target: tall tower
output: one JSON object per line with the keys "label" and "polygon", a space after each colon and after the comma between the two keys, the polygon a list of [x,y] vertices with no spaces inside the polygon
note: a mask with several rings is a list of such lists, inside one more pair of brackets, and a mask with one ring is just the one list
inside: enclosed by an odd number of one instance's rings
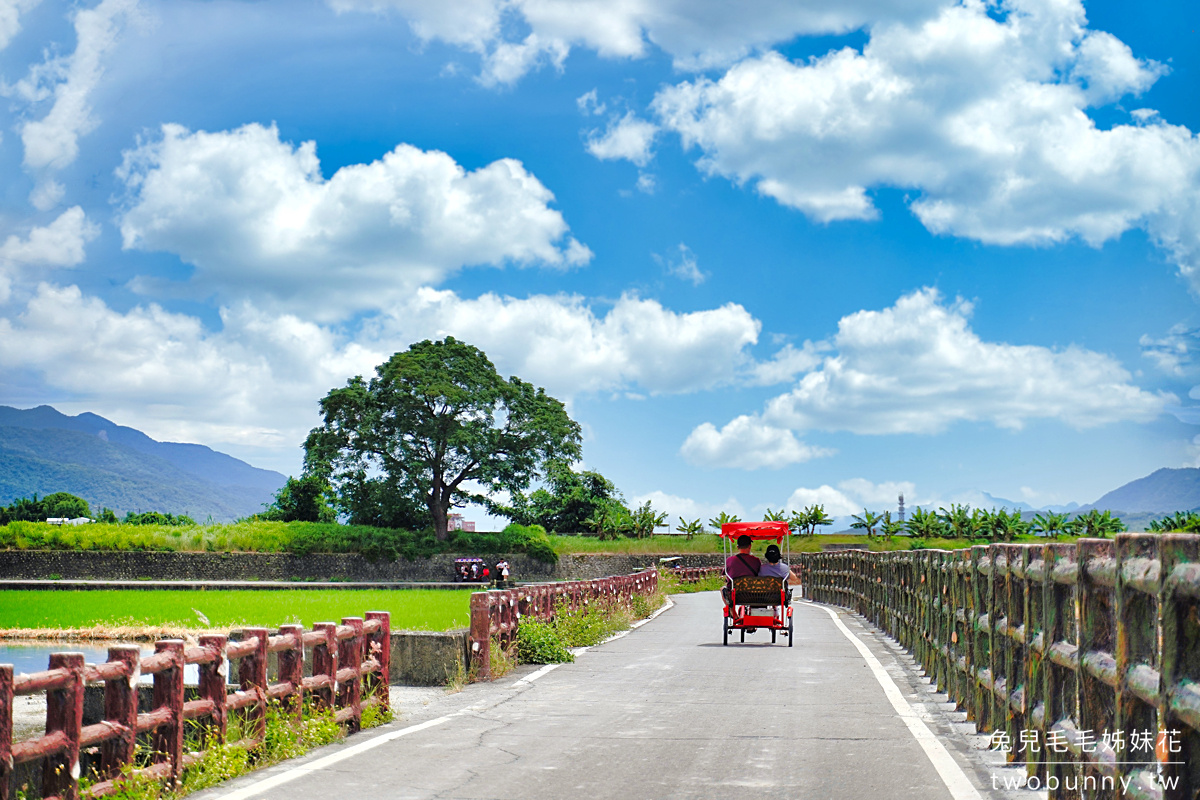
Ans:
{"label": "tall tower", "polygon": [[898,519],[901,523],[905,521],[905,501],[903,493],[900,493],[898,497]]}

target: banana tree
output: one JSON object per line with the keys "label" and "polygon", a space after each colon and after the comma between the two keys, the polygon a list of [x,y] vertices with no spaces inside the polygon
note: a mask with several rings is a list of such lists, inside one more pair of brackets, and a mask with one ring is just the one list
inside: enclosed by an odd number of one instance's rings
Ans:
{"label": "banana tree", "polygon": [[863,529],[869,539],[874,539],[876,531],[883,519],[882,515],[877,514],[864,508],[863,515],[851,515],[855,521],[851,523],[851,528]]}
{"label": "banana tree", "polygon": [[1064,513],[1045,512],[1036,514],[1032,522],[1032,529],[1040,535],[1055,539],[1066,530],[1068,514]]}
{"label": "banana tree", "polygon": [[655,528],[664,524],[668,516],[666,512],[657,512],[653,508],[649,500],[639,507],[631,515],[633,536],[637,538],[647,538],[653,535]]}
{"label": "banana tree", "polygon": [[735,515],[731,515],[726,512],[722,511],[715,517],[708,520],[709,524],[715,531],[720,532],[723,525],[739,522],[741,521],[739,517]]}
{"label": "banana tree", "polygon": [[698,533],[703,533],[704,529],[700,522],[699,518],[690,521],[686,520],[682,517],[679,517],[680,524],[676,527],[676,531],[685,534],[688,540],[692,540],[694,535]]}
{"label": "banana tree", "polygon": [[901,532],[906,527],[903,521],[892,519],[890,511],[885,511],[880,524],[880,530],[885,538],[890,541],[894,535]]}

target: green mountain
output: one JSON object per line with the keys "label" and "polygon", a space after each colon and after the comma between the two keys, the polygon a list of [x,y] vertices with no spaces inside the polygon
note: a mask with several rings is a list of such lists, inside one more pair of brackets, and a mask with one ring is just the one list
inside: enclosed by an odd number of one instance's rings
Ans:
{"label": "green mountain", "polygon": [[279,473],[260,469],[201,445],[159,442],[134,429],[117,425],[92,413],[69,417],[47,406],[24,410],[0,406],[0,503],[7,504],[19,497],[63,491],[85,498],[95,510],[107,506],[121,515],[129,511],[160,511],[225,522],[260,511],[287,478]]}
{"label": "green mountain", "polygon": [[1200,509],[1200,468],[1162,468],[1147,476],[1130,482],[1104,495],[1094,503],[1079,510],[1085,511],[1089,508],[1109,509],[1126,512],[1146,512],[1159,515]]}

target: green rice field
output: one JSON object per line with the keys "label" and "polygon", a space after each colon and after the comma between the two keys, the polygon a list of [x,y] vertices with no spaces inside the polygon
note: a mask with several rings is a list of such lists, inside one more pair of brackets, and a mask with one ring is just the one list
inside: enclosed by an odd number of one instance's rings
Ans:
{"label": "green rice field", "polygon": [[469,627],[469,591],[453,590],[294,590],[179,591],[167,590],[41,591],[0,590],[0,628],[68,628],[164,626],[203,629],[219,629],[247,626],[275,628],[283,624],[299,623],[310,629],[315,621],[340,621],[343,617],[362,616],[368,611],[390,611],[392,630],[423,630],[436,631]]}

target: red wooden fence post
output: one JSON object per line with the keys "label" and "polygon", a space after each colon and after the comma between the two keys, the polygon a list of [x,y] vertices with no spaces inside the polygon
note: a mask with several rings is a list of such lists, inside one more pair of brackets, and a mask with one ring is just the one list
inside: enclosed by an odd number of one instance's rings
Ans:
{"label": "red wooden fence post", "polygon": [[136,727],[138,711],[138,686],[140,675],[141,650],[136,646],[117,646],[108,648],[108,662],[121,662],[125,667],[126,677],[105,682],[104,719],[122,727],[121,735],[101,743],[101,773],[106,780],[116,777],[122,768],[133,761],[136,742]]}
{"label": "red wooden fence post", "polygon": [[348,617],[342,619],[342,625],[349,627],[354,631],[352,637],[339,641],[339,671],[346,670],[352,671],[345,680],[340,680],[338,684],[337,700],[338,708],[352,708],[352,715],[348,722],[348,731],[352,733],[360,730],[361,725],[362,693],[361,689],[362,681],[361,668],[364,643],[362,618]]}
{"label": "red wooden fence post", "polygon": [[471,595],[470,602],[471,621],[470,626],[470,656],[478,680],[484,681],[491,680],[490,661],[490,624],[489,597],[487,592],[476,592]]}
{"label": "red wooden fence post", "polygon": [[0,665],[0,800],[9,800],[11,776],[13,769],[12,746],[14,684],[13,665]]}
{"label": "red wooden fence post", "polygon": [[279,631],[280,635],[291,639],[291,645],[277,653],[278,680],[282,683],[288,683],[291,687],[283,702],[284,707],[293,715],[295,724],[300,725],[303,720],[303,684],[304,650],[302,638],[304,631],[303,626],[298,624],[281,625]]}
{"label": "red wooden fence post", "polygon": [[385,611],[373,611],[366,614],[367,620],[378,620],[379,628],[370,637],[371,644],[370,648],[372,657],[379,662],[379,671],[378,680],[374,687],[377,703],[382,711],[387,712],[390,708],[390,695],[389,691],[390,679],[391,648],[390,627],[390,613]]}
{"label": "red wooden fence post", "polygon": [[184,694],[183,658],[184,642],[180,640],[161,640],[155,643],[155,653],[171,653],[173,662],[172,667],[155,673],[153,677],[153,705],[155,709],[167,707],[170,711],[170,721],[156,727],[153,738],[154,761],[170,763],[169,780],[173,786],[177,780],[182,767],[184,721],[183,716]]}
{"label": "red wooden fence post", "polygon": [[338,646],[336,636],[336,624],[331,622],[319,622],[314,624],[313,630],[324,635],[324,641],[313,645],[312,672],[314,677],[323,676],[329,679],[328,685],[316,688],[313,693],[317,704],[328,710],[334,710],[334,687],[336,683],[336,674],[338,667]]}
{"label": "red wooden fence post", "polygon": [[66,800],[75,800],[78,793],[78,781],[80,774],[80,732],[82,724],[84,685],[82,674],[85,661],[83,653],[52,653],[49,658],[49,669],[66,669],[72,673],[72,679],[63,689],[47,690],[46,733],[64,732],[66,740],[65,747],[57,754],[46,758],[43,762],[42,773],[43,797],[56,795]]}
{"label": "red wooden fence post", "polygon": [[212,634],[199,637],[200,646],[210,651],[215,658],[210,662],[199,664],[198,688],[200,697],[212,701],[213,705],[210,724],[204,738],[206,748],[212,745],[213,738],[218,743],[224,743],[226,738],[228,714],[227,705],[227,680],[228,666],[226,660],[226,652],[227,636]]}
{"label": "red wooden fence post", "polygon": [[257,696],[257,701],[248,708],[247,719],[252,731],[251,738],[262,741],[265,737],[267,691],[268,681],[267,677],[268,661],[268,640],[269,634],[267,628],[245,628],[241,630],[245,640],[257,638],[257,646],[253,652],[240,660],[238,673],[241,690],[253,690]]}

